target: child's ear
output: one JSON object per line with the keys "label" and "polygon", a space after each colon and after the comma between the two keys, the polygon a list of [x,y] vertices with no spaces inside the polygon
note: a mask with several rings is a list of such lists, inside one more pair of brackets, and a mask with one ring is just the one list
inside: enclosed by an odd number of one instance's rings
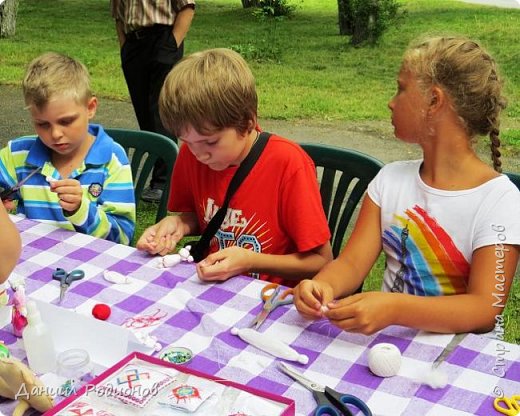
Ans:
{"label": "child's ear", "polygon": [[248,122],[248,127],[247,132],[250,133],[254,130],[256,129],[257,123],[256,116],[254,119],[250,119]]}
{"label": "child's ear", "polygon": [[89,120],[93,118],[95,116],[97,108],[97,98],[94,96],[89,99],[87,103],[87,112]]}
{"label": "child's ear", "polygon": [[433,86],[431,90],[429,109],[434,112],[441,108],[445,104],[446,98],[446,96],[442,88],[441,88],[437,86]]}

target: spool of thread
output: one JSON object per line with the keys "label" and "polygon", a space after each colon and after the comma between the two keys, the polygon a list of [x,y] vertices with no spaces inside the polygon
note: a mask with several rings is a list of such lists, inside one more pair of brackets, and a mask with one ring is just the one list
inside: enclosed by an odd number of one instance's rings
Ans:
{"label": "spool of thread", "polygon": [[373,374],[382,377],[390,377],[394,376],[398,373],[401,363],[401,352],[395,345],[388,343],[380,343],[373,346],[368,353],[368,365]]}

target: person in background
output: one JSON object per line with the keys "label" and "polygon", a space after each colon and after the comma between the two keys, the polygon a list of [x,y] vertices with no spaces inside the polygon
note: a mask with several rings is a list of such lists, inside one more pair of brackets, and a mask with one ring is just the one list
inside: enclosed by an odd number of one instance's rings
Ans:
{"label": "person in background", "polygon": [[[326,266],[311,280],[302,281],[294,291],[296,308],[307,318],[316,319],[324,317],[343,330],[369,334],[393,324],[442,333],[482,332],[491,330],[506,304],[519,256],[520,234],[520,193],[506,175],[501,175],[499,128],[499,116],[506,103],[502,93],[502,84],[495,61],[478,43],[462,37],[433,37],[417,43],[406,51],[398,77],[396,94],[389,102],[396,137],[408,143],[417,143],[423,150],[422,160],[389,163],[383,168],[370,184],[352,235],[338,258]],[[386,254],[386,263],[382,292],[351,293],[363,282],[382,250]],[[490,135],[494,169],[478,158],[471,144],[477,135]]]}
{"label": "person in background", "polygon": [[[170,191],[169,210],[179,214],[167,217],[144,232],[137,244],[138,249],[161,255],[169,253],[183,236],[201,234],[222,204],[231,179],[258,139],[260,132],[257,122],[257,96],[254,77],[246,62],[238,53],[228,49],[213,49],[190,55],[174,67],[166,79],[160,98],[160,109],[163,122],[183,142],[174,167]],[[225,280],[232,276],[248,273],[262,279],[293,286],[302,278],[311,277],[332,259],[328,224],[323,210],[313,161],[298,144],[272,134],[255,164],[229,202],[226,217],[210,244],[208,255],[196,265],[199,278],[208,281]]]}
{"label": "person in background", "polygon": [[99,125],[89,123],[96,113],[97,99],[91,92],[89,74],[85,66],[77,60],[61,54],[49,52],[34,59],[27,68],[22,84],[25,103],[29,111],[37,136],[22,137],[10,141],[0,152],[0,188],[9,189],[18,184],[23,184],[20,188],[2,199],[8,209],[14,209],[16,200],[16,213],[24,215],[28,218],[123,244],[129,244],[133,236],[135,225],[135,202],[131,169],[124,149],[105,133],[104,129]]}
{"label": "person in background", "polygon": [[[154,1],[150,0],[111,0],[111,7],[112,15],[115,20],[118,39],[120,46],[122,68],[140,130],[150,131],[169,136],[160,119],[158,107],[159,94],[165,78],[175,64],[182,58],[184,49],[184,40],[188,32],[194,15],[195,0]],[[166,181],[166,163],[172,163],[159,158],[154,167],[150,184],[142,193],[142,199],[149,202],[158,202],[161,198]]]}
{"label": "person in background", "polygon": [[[21,242],[20,235],[14,223],[11,221],[3,204],[0,204],[0,228],[1,232],[0,237],[0,284],[5,282],[19,259],[21,251]],[[5,290],[3,286],[1,290]]]}

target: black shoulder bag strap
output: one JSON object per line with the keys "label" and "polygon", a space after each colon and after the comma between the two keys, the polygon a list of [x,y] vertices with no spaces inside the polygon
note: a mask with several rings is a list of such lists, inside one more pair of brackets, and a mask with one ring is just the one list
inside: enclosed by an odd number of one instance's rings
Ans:
{"label": "black shoulder bag strap", "polygon": [[238,168],[230,182],[225,197],[223,204],[212,218],[197,243],[191,248],[190,253],[195,262],[199,262],[205,257],[205,253],[209,246],[211,240],[221,225],[225,217],[230,200],[249,173],[259,158],[267,143],[271,134],[266,132],[262,132],[252,147],[250,151]]}

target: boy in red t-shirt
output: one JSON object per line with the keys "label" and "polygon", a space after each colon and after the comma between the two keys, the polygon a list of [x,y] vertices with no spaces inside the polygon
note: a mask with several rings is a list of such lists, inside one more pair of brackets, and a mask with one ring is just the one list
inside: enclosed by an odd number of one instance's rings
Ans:
{"label": "boy in red t-shirt", "polygon": [[[231,178],[254,144],[260,131],[257,125],[257,97],[254,78],[247,64],[239,54],[227,49],[214,49],[192,54],[176,65],[166,79],[160,97],[160,113],[164,125],[174,133],[182,144],[172,177],[168,209],[179,214],[167,217],[144,232],[137,244],[138,249],[161,255],[169,253],[184,235],[200,235],[223,202]],[[273,134],[256,163],[231,199],[225,219],[211,242],[208,256],[196,265],[199,278],[206,281],[225,280],[238,274],[248,274],[292,287],[302,279],[314,276],[332,257],[329,228],[322,206],[313,162],[298,144]]]}

